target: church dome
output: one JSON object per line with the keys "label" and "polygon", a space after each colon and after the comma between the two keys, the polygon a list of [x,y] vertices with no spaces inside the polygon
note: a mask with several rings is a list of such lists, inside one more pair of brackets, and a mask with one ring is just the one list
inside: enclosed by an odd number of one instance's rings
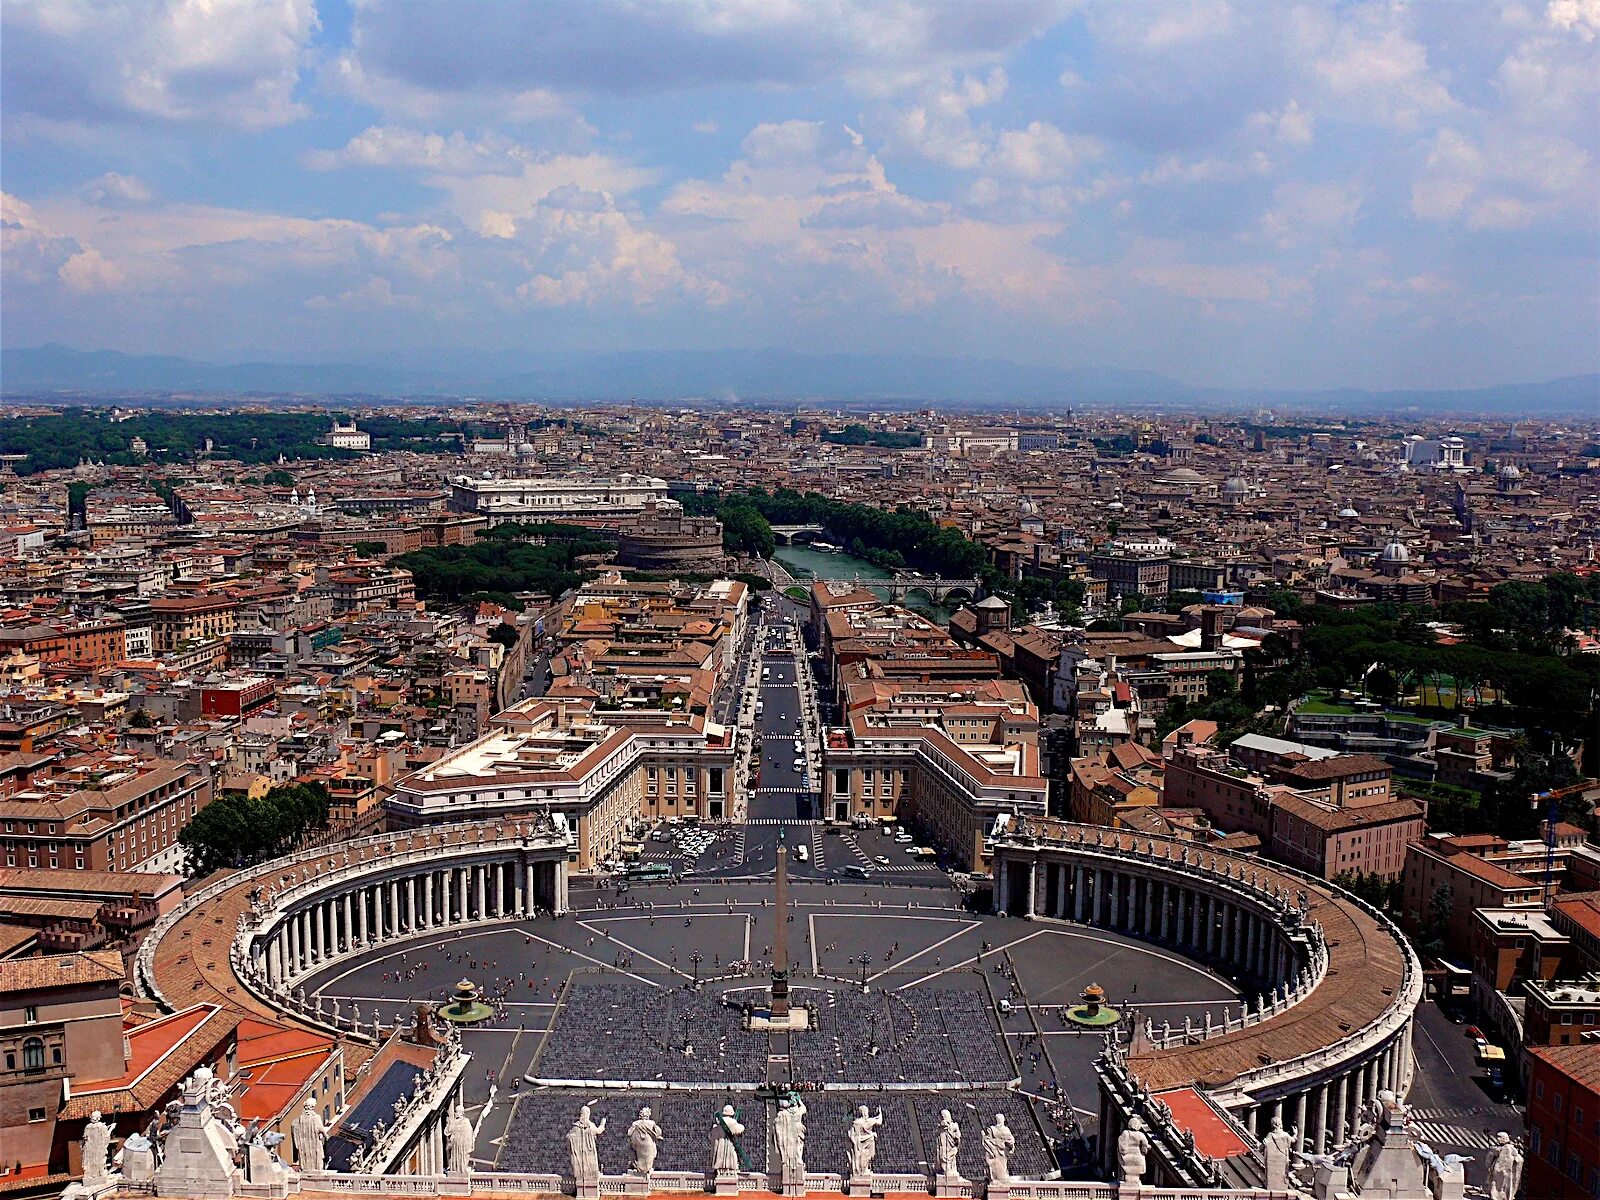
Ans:
{"label": "church dome", "polygon": [[1410,559],[1410,552],[1400,541],[1394,540],[1384,547],[1380,557],[1382,562],[1389,563],[1407,563]]}
{"label": "church dome", "polygon": [[1351,506],[1347,506],[1338,512],[1338,517],[1345,519],[1353,519],[1359,517],[1358,511]]}
{"label": "church dome", "polygon": [[1498,478],[1505,481],[1516,481],[1521,479],[1522,474],[1519,468],[1513,463],[1508,462],[1499,469]]}
{"label": "church dome", "polygon": [[1243,478],[1236,476],[1227,479],[1222,486],[1222,495],[1231,497],[1242,496],[1248,493],[1248,485]]}

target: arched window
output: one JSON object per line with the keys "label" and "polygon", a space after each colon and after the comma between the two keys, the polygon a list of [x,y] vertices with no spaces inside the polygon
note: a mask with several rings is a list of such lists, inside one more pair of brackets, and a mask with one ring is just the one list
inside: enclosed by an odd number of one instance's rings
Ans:
{"label": "arched window", "polygon": [[23,1044],[23,1065],[25,1071],[42,1071],[45,1065],[44,1046],[43,1039],[33,1037],[25,1040]]}

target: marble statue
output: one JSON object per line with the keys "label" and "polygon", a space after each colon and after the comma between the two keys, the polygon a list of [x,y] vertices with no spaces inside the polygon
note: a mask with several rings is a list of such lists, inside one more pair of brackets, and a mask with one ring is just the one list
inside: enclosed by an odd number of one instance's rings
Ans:
{"label": "marble statue", "polygon": [[1280,1114],[1274,1114],[1270,1130],[1262,1139],[1264,1151],[1266,1172],[1266,1186],[1270,1189],[1284,1190],[1288,1187],[1289,1168],[1296,1135],[1284,1128]]}
{"label": "marble statue", "polygon": [[877,1130],[883,1123],[881,1107],[876,1115],[870,1115],[867,1105],[861,1105],[848,1130],[850,1177],[853,1181],[870,1179],[873,1162],[876,1154]]}
{"label": "marble statue", "polygon": [[109,1182],[109,1168],[108,1163],[111,1138],[111,1127],[104,1122],[100,1111],[95,1109],[84,1129],[81,1138],[84,1187],[91,1189],[102,1187]]}
{"label": "marble statue", "polygon": [[732,1172],[737,1173],[739,1169],[739,1149],[737,1140],[745,1131],[745,1126],[737,1120],[735,1109],[730,1103],[722,1108],[712,1134],[712,1170],[714,1174]]}
{"label": "marble statue", "polygon": [[329,1127],[316,1113],[314,1099],[307,1096],[301,1114],[296,1117],[291,1127],[295,1155],[301,1172],[318,1172],[324,1170],[326,1141]]}
{"label": "marble statue", "polygon": [[804,1120],[808,1108],[796,1094],[780,1099],[774,1122],[776,1144],[778,1149],[783,1182],[804,1182],[805,1167],[803,1159],[806,1133]]}
{"label": "marble statue", "polygon": [[983,1147],[987,1169],[991,1183],[1010,1183],[1009,1157],[1016,1147],[1015,1135],[1006,1124],[1004,1114],[996,1113],[992,1123],[983,1131]]}
{"label": "marble statue", "polygon": [[448,1154],[447,1174],[454,1176],[468,1176],[471,1171],[471,1161],[476,1134],[474,1127],[458,1100],[445,1128],[445,1135]]}
{"label": "marble statue", "polygon": [[1146,1157],[1151,1147],[1151,1142],[1142,1119],[1136,1115],[1130,1118],[1128,1125],[1118,1137],[1117,1149],[1121,1183],[1139,1184],[1146,1169]]}
{"label": "marble statue", "polygon": [[1491,1200],[1514,1200],[1520,1185],[1524,1162],[1522,1150],[1504,1130],[1495,1135],[1494,1143],[1488,1155],[1487,1166],[1488,1193]]}
{"label": "marble statue", "polygon": [[645,1106],[640,1109],[637,1117],[627,1131],[628,1140],[634,1154],[633,1172],[646,1177],[652,1172],[658,1151],[658,1145],[663,1135],[661,1128],[653,1119],[651,1107]]}
{"label": "marble statue", "polygon": [[586,1104],[581,1107],[577,1118],[569,1130],[567,1138],[571,1155],[572,1173],[575,1181],[580,1187],[598,1184],[600,1171],[598,1159],[597,1138],[605,1132],[606,1124],[605,1117],[596,1124],[591,1118],[591,1107]]}
{"label": "marble statue", "polygon": [[940,1113],[935,1155],[938,1175],[946,1180],[956,1180],[960,1178],[957,1161],[962,1135],[961,1127],[953,1118],[948,1109],[942,1109]]}

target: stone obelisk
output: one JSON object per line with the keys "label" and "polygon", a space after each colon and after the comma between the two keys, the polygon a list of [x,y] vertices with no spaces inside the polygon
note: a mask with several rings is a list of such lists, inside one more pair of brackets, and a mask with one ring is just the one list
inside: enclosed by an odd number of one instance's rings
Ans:
{"label": "stone obelisk", "polygon": [[787,948],[788,899],[787,860],[788,856],[785,836],[780,834],[777,855],[775,900],[777,928],[773,944],[770,1016],[774,1024],[786,1024],[790,1014]]}

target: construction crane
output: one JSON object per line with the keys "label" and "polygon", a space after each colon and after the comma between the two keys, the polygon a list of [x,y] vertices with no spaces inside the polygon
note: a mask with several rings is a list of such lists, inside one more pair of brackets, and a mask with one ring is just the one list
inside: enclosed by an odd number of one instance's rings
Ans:
{"label": "construction crane", "polygon": [[1554,866],[1556,846],[1556,829],[1561,801],[1569,796],[1582,793],[1595,784],[1593,780],[1585,779],[1563,787],[1532,794],[1530,798],[1530,807],[1537,808],[1542,801],[1546,804],[1545,833],[1545,863],[1543,875],[1542,905],[1547,908],[1555,891]]}

